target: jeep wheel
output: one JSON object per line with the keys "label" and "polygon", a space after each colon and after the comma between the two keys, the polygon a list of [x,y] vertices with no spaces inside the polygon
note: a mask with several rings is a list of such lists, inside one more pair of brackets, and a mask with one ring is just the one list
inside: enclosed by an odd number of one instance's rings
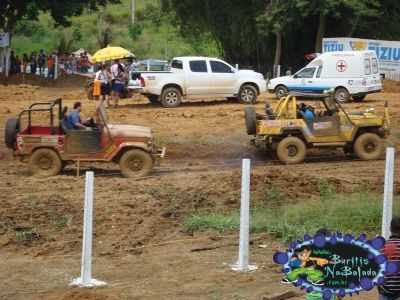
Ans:
{"label": "jeep wheel", "polygon": [[29,167],[30,171],[33,175],[45,177],[54,176],[60,173],[62,168],[62,164],[61,160],[58,155],[54,150],[48,149],[37,149],[31,156],[29,162]]}
{"label": "jeep wheel", "polygon": [[344,103],[349,101],[350,97],[350,95],[346,88],[337,88],[334,94],[335,100],[339,102],[340,103]]}
{"label": "jeep wheel", "polygon": [[240,89],[238,98],[241,103],[250,104],[254,104],[257,102],[257,98],[258,94],[257,89],[253,86],[249,84],[245,84]]}
{"label": "jeep wheel", "polygon": [[257,115],[255,110],[254,107],[246,107],[245,110],[245,122],[248,136],[249,135],[255,135],[256,133],[256,127]]}
{"label": "jeep wheel", "polygon": [[181,93],[179,89],[174,87],[169,87],[171,88],[167,88],[162,92],[161,99],[162,106],[168,108],[174,108],[180,105],[181,103],[182,94]]}
{"label": "jeep wheel", "polygon": [[306,146],[304,142],[300,138],[294,137],[287,137],[279,142],[277,149],[277,155],[280,161],[287,164],[295,164],[304,161],[306,154]]}
{"label": "jeep wheel", "polygon": [[143,177],[149,174],[153,167],[153,160],[150,154],[142,150],[137,149],[129,150],[123,154],[119,162],[122,175],[129,178],[139,177]]}
{"label": "jeep wheel", "polygon": [[11,118],[7,120],[5,127],[5,143],[8,148],[15,150],[16,148],[16,141],[17,135],[19,128],[18,119],[14,118]]}
{"label": "jeep wheel", "polygon": [[277,87],[276,86],[275,93],[276,97],[279,99],[288,95],[288,90],[286,86],[281,85]]}
{"label": "jeep wheel", "polygon": [[384,150],[384,143],[382,139],[378,135],[374,133],[364,133],[359,136],[356,140],[354,146],[354,150],[356,154],[360,159],[365,160],[374,160],[379,159],[382,154]]}

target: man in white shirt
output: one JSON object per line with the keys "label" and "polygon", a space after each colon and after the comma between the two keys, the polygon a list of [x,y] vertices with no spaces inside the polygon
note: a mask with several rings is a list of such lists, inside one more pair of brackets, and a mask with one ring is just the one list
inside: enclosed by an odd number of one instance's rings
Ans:
{"label": "man in white shirt", "polygon": [[109,96],[111,91],[111,87],[110,83],[111,79],[111,75],[106,64],[102,64],[99,70],[96,74],[94,79],[101,82],[101,100],[100,104],[103,104],[105,100],[106,102],[106,107],[110,106],[109,100]]}

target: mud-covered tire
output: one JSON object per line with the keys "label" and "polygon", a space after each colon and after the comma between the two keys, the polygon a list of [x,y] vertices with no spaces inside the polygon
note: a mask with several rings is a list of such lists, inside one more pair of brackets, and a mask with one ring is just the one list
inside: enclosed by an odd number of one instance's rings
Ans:
{"label": "mud-covered tire", "polygon": [[159,97],[156,95],[148,95],[147,97],[150,103],[153,104],[158,104],[159,102]]}
{"label": "mud-covered tire", "polygon": [[374,133],[362,133],[356,140],[354,144],[354,151],[358,158],[365,160],[375,160],[380,158],[384,151],[384,143],[383,139]]}
{"label": "mud-covered tire", "polygon": [[349,102],[350,98],[350,94],[346,88],[337,88],[335,91],[334,96],[335,100],[340,103],[344,103]]}
{"label": "mud-covered tire", "polygon": [[182,98],[182,94],[180,90],[178,88],[174,87],[170,87],[164,89],[161,95],[161,103],[163,107],[168,108],[173,108],[178,107],[181,103]]}
{"label": "mud-covered tire", "polygon": [[258,93],[257,89],[253,85],[247,84],[245,84],[240,88],[238,96],[238,100],[242,103],[247,104],[255,104],[257,101]]}
{"label": "mud-covered tire", "polygon": [[257,115],[254,107],[246,107],[244,111],[245,111],[245,123],[248,136],[249,135],[255,135],[256,133]]}
{"label": "mud-covered tire", "polygon": [[306,154],[306,146],[304,142],[300,138],[291,136],[285,138],[279,142],[278,146],[276,151],[278,159],[282,162],[286,164],[295,164],[303,162],[305,158]]}
{"label": "mud-covered tire", "polygon": [[15,150],[16,148],[16,143],[17,135],[19,130],[19,126],[18,119],[14,118],[9,118],[6,123],[5,128],[5,143],[8,148]]}
{"label": "mud-covered tire", "polygon": [[125,152],[121,157],[119,163],[122,175],[129,178],[135,178],[147,176],[152,171],[153,167],[153,160],[150,154],[142,150],[138,149],[133,149]]}
{"label": "mud-covered tire", "polygon": [[29,169],[32,175],[43,177],[47,177],[54,176],[60,173],[62,169],[62,162],[59,156],[54,150],[42,148],[35,151],[31,156],[29,162]]}
{"label": "mud-covered tire", "polygon": [[356,102],[361,102],[365,99],[367,95],[365,93],[364,95],[352,96],[352,97],[355,103]]}
{"label": "mud-covered tire", "polygon": [[280,85],[275,88],[275,94],[277,99],[279,99],[288,95],[289,92],[287,87],[283,85]]}

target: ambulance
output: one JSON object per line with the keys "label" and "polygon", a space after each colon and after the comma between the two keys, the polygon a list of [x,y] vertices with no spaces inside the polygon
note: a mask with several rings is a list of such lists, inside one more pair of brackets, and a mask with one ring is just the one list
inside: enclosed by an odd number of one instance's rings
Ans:
{"label": "ambulance", "polygon": [[304,68],[293,75],[275,78],[269,81],[268,86],[269,92],[275,93],[278,98],[287,95],[290,91],[296,92],[318,94],[322,94],[328,90],[335,90],[335,100],[343,103],[351,100],[358,101],[363,101],[367,94],[380,92],[382,89],[382,85],[377,56],[375,51],[343,51],[341,52],[329,52],[319,55]]}

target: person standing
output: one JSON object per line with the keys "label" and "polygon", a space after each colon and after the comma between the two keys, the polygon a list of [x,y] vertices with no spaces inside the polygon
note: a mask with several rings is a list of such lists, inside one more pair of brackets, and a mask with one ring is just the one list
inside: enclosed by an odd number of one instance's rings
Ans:
{"label": "person standing", "polygon": [[100,92],[101,99],[100,104],[102,104],[106,101],[106,107],[110,106],[109,105],[109,97],[111,88],[110,85],[110,78],[111,76],[109,72],[108,68],[106,64],[102,64],[98,72],[96,73],[95,80],[100,82],[101,84],[101,94]]}
{"label": "person standing", "polygon": [[47,59],[48,76],[46,77],[49,79],[54,79],[55,64],[55,60],[53,55],[49,55]]}
{"label": "person standing", "polygon": [[[394,217],[391,222],[391,235],[385,244],[383,252],[389,261],[393,262],[400,263],[400,217]],[[384,284],[378,287],[379,295],[379,300],[400,300],[400,270],[397,273],[389,275],[385,275],[385,279]]]}
{"label": "person standing", "polygon": [[114,101],[114,107],[117,108],[119,103],[119,100],[122,94],[124,89],[125,79],[125,71],[124,66],[120,63],[118,59],[117,59],[111,67],[112,85],[111,90],[112,88],[112,98]]}
{"label": "person standing", "polygon": [[27,66],[29,62],[29,59],[27,53],[24,53],[22,59],[22,72],[25,73],[27,72]]}
{"label": "person standing", "polygon": [[35,75],[37,70],[37,60],[36,55],[33,51],[33,53],[31,53],[30,60],[30,68],[31,74]]}
{"label": "person standing", "polygon": [[37,60],[38,60],[39,74],[40,76],[44,76],[45,70],[46,56],[43,49],[41,49]]}

